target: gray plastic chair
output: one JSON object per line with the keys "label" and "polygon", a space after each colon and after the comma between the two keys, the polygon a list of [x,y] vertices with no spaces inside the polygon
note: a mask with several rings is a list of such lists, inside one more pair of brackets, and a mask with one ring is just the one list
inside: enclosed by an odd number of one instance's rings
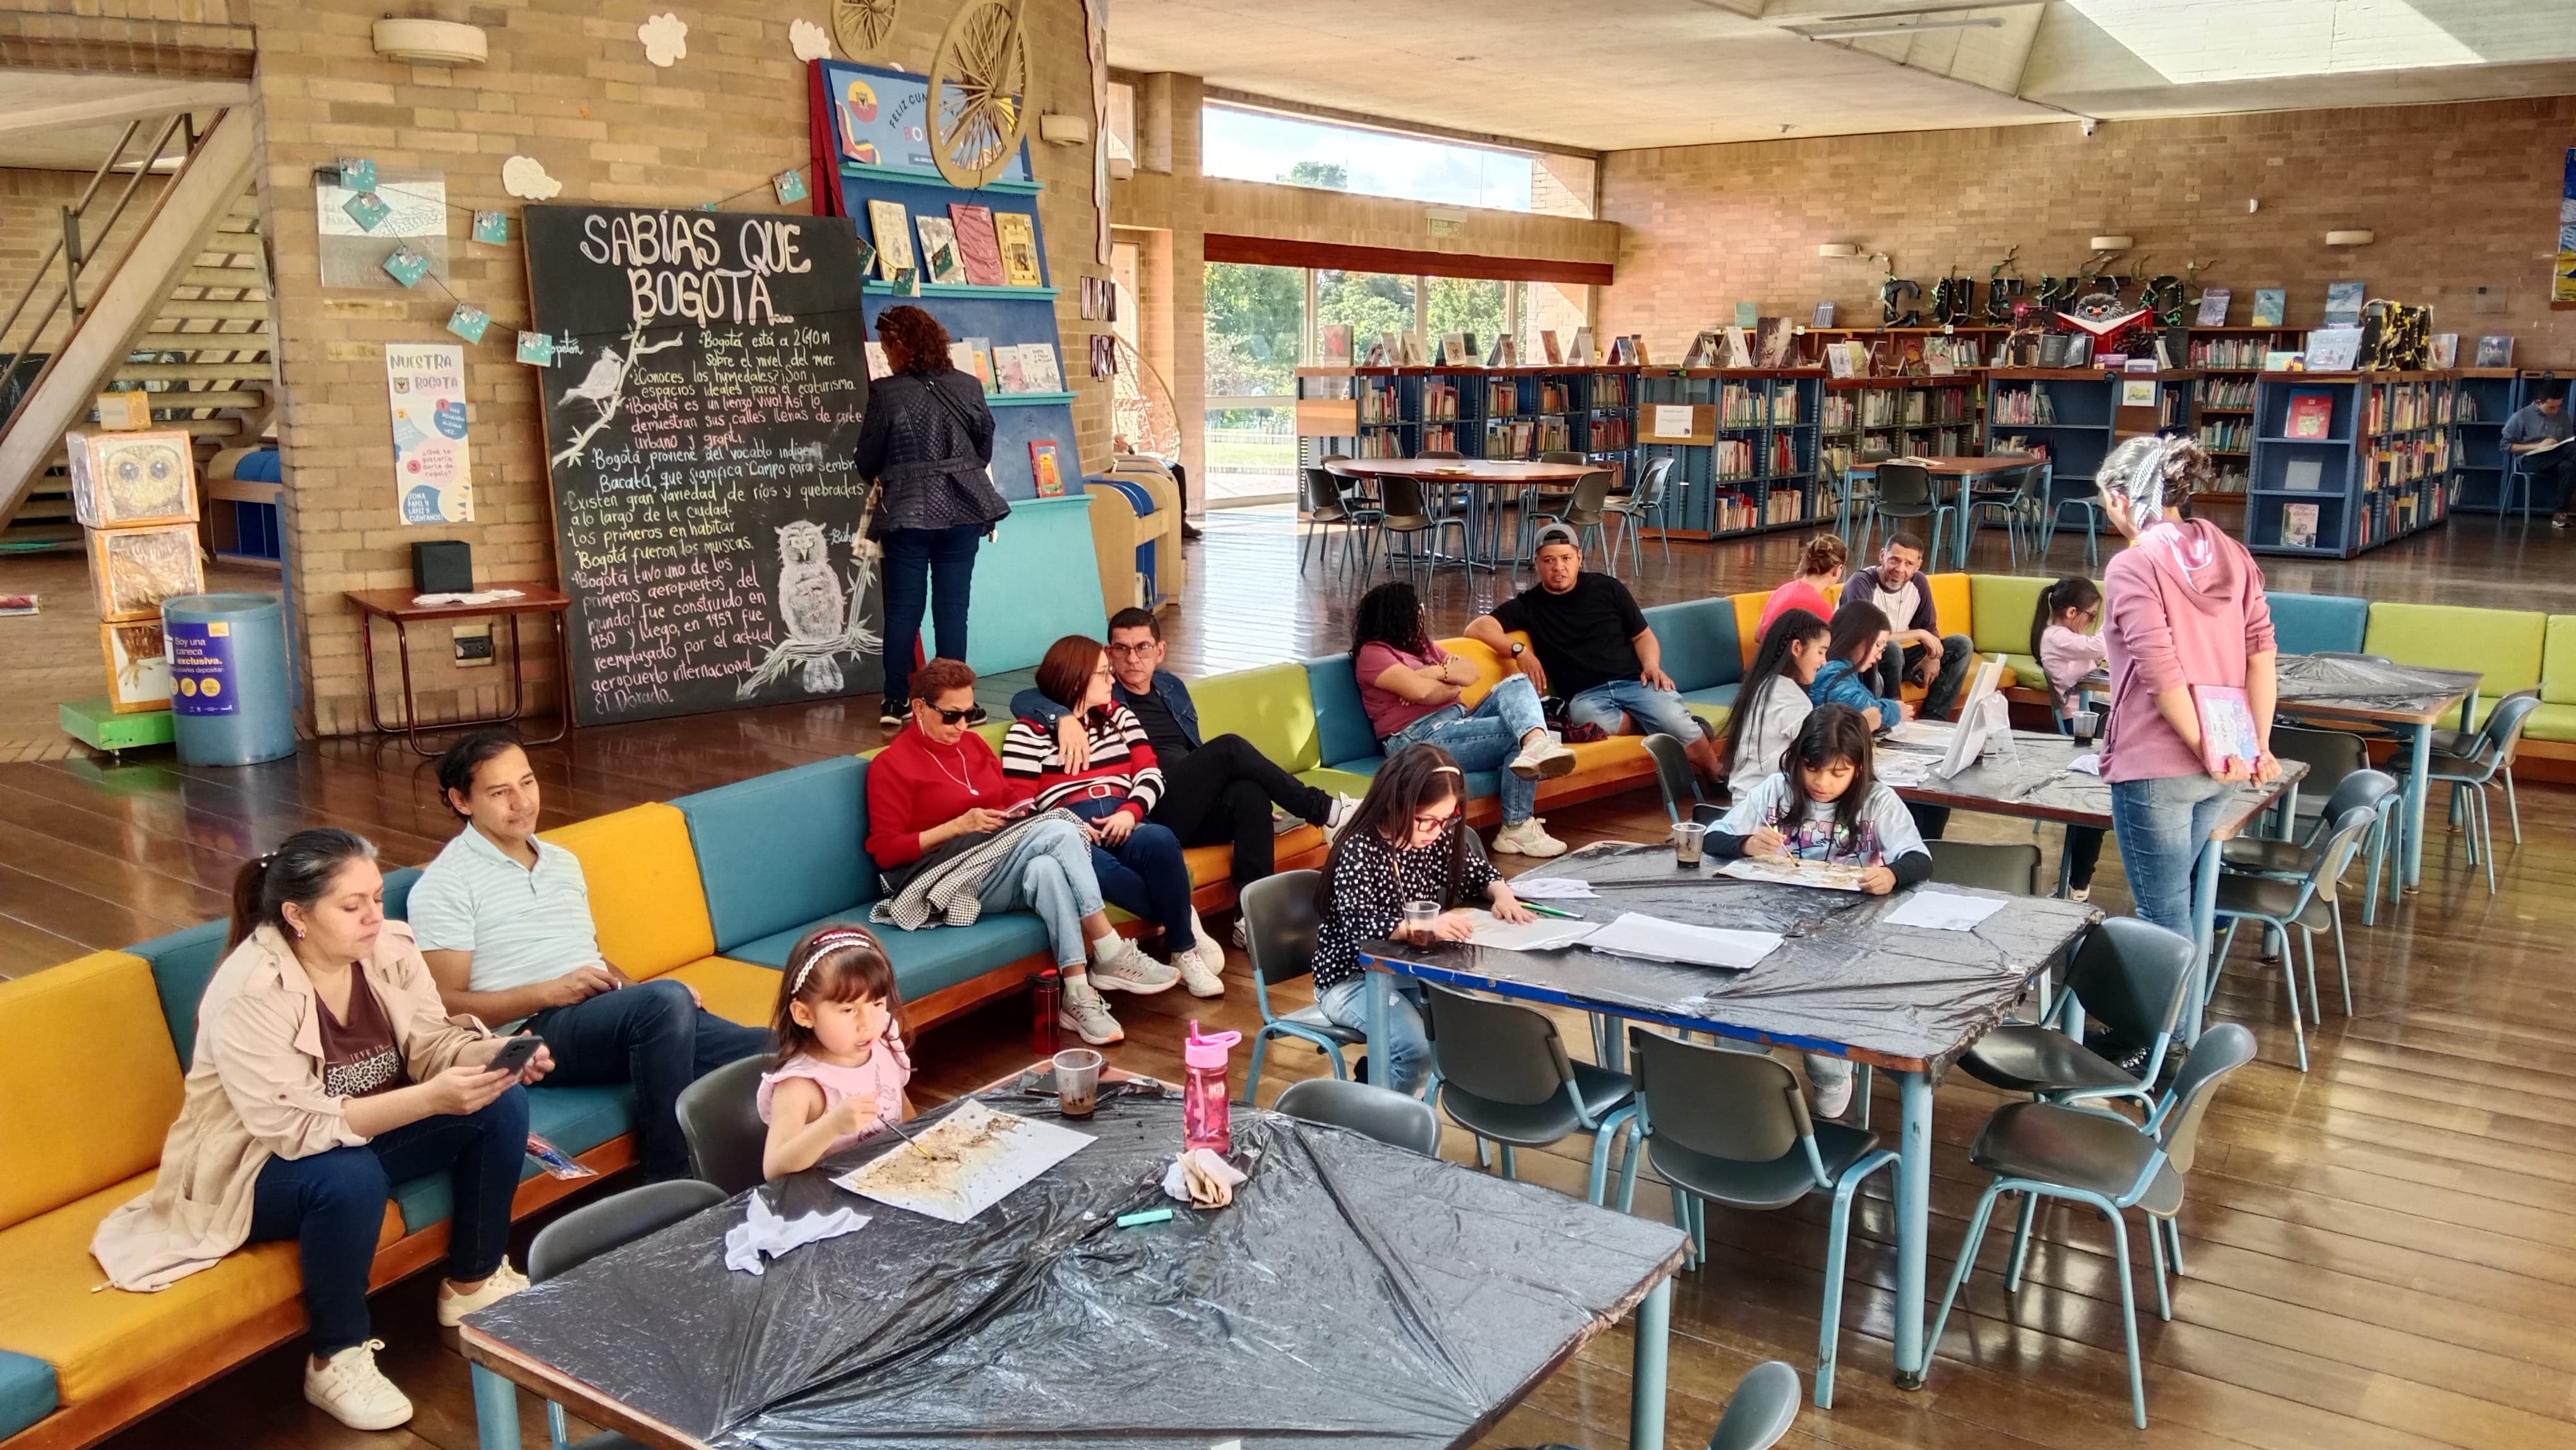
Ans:
{"label": "gray plastic chair", "polygon": [[1308,491],[1307,507],[1300,553],[1300,573],[1304,572],[1318,536],[1331,529],[1341,533],[1344,559],[1347,563],[1354,543],[1366,539],[1368,526],[1374,522],[1376,511],[1345,495],[1345,479],[1332,471],[1332,465],[1348,461],[1344,455],[1333,455],[1304,470]]}
{"label": "gray plastic chair", "polygon": [[1277,1099],[1275,1110],[1308,1121],[1349,1128],[1380,1142],[1428,1157],[1438,1157],[1440,1129],[1436,1112],[1427,1102],[1383,1087],[1335,1078],[1301,1080],[1291,1084]]}
{"label": "gray plastic chair", "polygon": [[[2486,791],[2508,767],[2528,719],[2542,702],[2536,693],[2518,693],[2500,700],[2463,753],[2434,752],[2428,762],[2426,785],[2445,784],[2451,787],[2452,813],[2457,817],[2466,806],[2466,830],[2462,833],[2472,868],[2484,864],[2490,895],[2496,893],[2491,823]],[[2393,761],[2402,771],[2408,762],[2401,759]]]}
{"label": "gray plastic chair", "polygon": [[1629,1075],[1570,1059],[1552,1018],[1529,1007],[1468,996],[1425,982],[1433,1064],[1426,1097],[1475,1135],[1479,1166],[1485,1164],[1488,1138],[1500,1146],[1500,1171],[1506,1179],[1516,1175],[1515,1146],[1546,1147],[1580,1131],[1593,1134],[1587,1192],[1590,1203],[1602,1203],[1612,1146],[1625,1140],[1636,1083]]}
{"label": "gray plastic chair", "polygon": [[[2096,1208],[2112,1226],[2135,1425],[2147,1426],[2125,1210],[2139,1207],[2148,1218],[2160,1317],[2171,1320],[2170,1296],[2165,1273],[2169,1240],[2174,1273],[2183,1272],[2176,1215],[2182,1203],[2185,1178],[2195,1159],[2198,1130],[2216,1086],[2255,1056],[2254,1038],[2240,1023],[2222,1023],[2208,1029],[2188,1054],[2171,1089],[2144,1130],[2105,1112],[2045,1103],[2010,1103],[1991,1116],[1970,1149],[1970,1162],[1994,1176],[1979,1198],[1927,1345],[1937,1345],[1960,1288],[1977,1259],[1997,1199],[2005,1193],[2064,1199]],[[2007,1272],[2007,1291],[2019,1291],[2029,1238],[2017,1233]]]}
{"label": "gray plastic chair", "polygon": [[1630,1152],[1621,1179],[1621,1209],[1630,1208],[1639,1158],[1647,1157],[1672,1190],[1675,1223],[1689,1235],[1692,1261],[1706,1258],[1705,1202],[1754,1211],[1786,1208],[1819,1191],[1832,1193],[1815,1392],[1816,1406],[1830,1409],[1851,1201],[1869,1174],[1897,1161],[1869,1131],[1812,1119],[1795,1076],[1783,1063],[1758,1052],[1685,1042],[1634,1026],[1629,1035],[1637,1071],[1637,1147]]}
{"label": "gray plastic chair", "polygon": [[1776,1359],[1757,1365],[1741,1379],[1708,1443],[1708,1450],[1772,1450],[1792,1427],[1798,1413],[1800,1389],[1795,1368]]}
{"label": "gray plastic chair", "polygon": [[1670,476],[1677,460],[1668,456],[1648,461],[1633,492],[1624,497],[1612,497],[1604,504],[1604,512],[1622,522],[1621,533],[1611,541],[1610,552],[1615,559],[1620,539],[1626,540],[1634,572],[1642,574],[1641,530],[1649,517],[1657,524],[1664,561],[1670,565],[1670,532],[1664,514]]}
{"label": "gray plastic chair", "polygon": [[1683,800],[1689,801],[1687,819],[1708,825],[1722,818],[1723,810],[1703,797],[1698,784],[1697,772],[1688,759],[1683,742],[1668,734],[1654,733],[1643,737],[1643,745],[1654,765],[1658,786],[1670,820],[1678,823],[1684,819]]}
{"label": "gray plastic chair", "polygon": [[718,1068],[693,1081],[677,1098],[676,1113],[697,1178],[732,1194],[764,1183],[763,1160],[768,1126],[757,1116],[756,1093],[760,1076],[768,1065],[768,1054],[754,1054]]}
{"label": "gray plastic chair", "polygon": [[[1418,480],[1391,475],[1382,479],[1383,512],[1376,523],[1380,537],[1387,537],[1386,557],[1391,572],[1398,558],[1392,536],[1402,535],[1408,546],[1402,557],[1409,577],[1419,580],[1426,566],[1433,570],[1455,564],[1463,568],[1466,545],[1466,520],[1458,514],[1433,514],[1426,505],[1423,487]],[[1450,559],[1437,558],[1424,547],[1420,536],[1428,534],[1431,548],[1436,548],[1443,528],[1457,529],[1460,554]]]}
{"label": "gray plastic chair", "polygon": [[[2478,733],[2460,729],[2443,728],[2433,731],[2431,746],[2434,752],[2467,755]],[[2512,751],[2507,751],[2500,774],[2508,806],[2513,841],[2520,845],[2522,838],[2513,770]],[[2535,686],[2512,692],[2501,698],[2510,699],[2526,696],[2539,697],[2539,688]]]}
{"label": "gray plastic chair", "polygon": [[[2198,950],[2192,938],[2134,917],[2114,917],[2096,924],[2077,947],[2065,971],[2061,1027],[2033,1024],[2005,1024],[1984,1035],[1961,1057],[1959,1066],[1974,1079],[1995,1087],[2065,1102],[2128,1096],[2149,1103],[2197,967]],[[2133,1075],[2083,1045],[2079,1027],[2088,1015],[2124,1042],[2152,1044],[2142,1075]]]}
{"label": "gray plastic chair", "polygon": [[2039,846],[2027,843],[1985,843],[1934,839],[1924,843],[1932,858],[1930,882],[1979,888],[2023,895],[2038,896],[2042,856]]}
{"label": "gray plastic chair", "polygon": [[1900,521],[1928,521],[1929,538],[1924,567],[1927,572],[1937,569],[1941,561],[1944,524],[1953,511],[1953,505],[1940,502],[1937,484],[1928,470],[1918,464],[1889,461],[1877,464],[1873,519],[1889,521],[1889,534],[1900,531]]}
{"label": "gray plastic chair", "polygon": [[1278,873],[1242,887],[1239,903],[1262,1024],[1254,1036],[1243,1102],[1253,1103],[1268,1046],[1274,1037],[1303,1041],[1323,1054],[1336,1081],[1347,1076],[1341,1047],[1365,1042],[1365,1032],[1331,1023],[1317,1006],[1311,1005],[1282,1014],[1275,1010],[1268,994],[1271,986],[1311,974],[1319,918],[1314,904],[1321,873],[1310,869]]}
{"label": "gray plastic chair", "polygon": [[2041,466],[2034,464],[1989,475],[1985,487],[1969,486],[1957,551],[1963,568],[1983,511],[1999,513],[2006,525],[2010,566],[2018,570],[2018,550],[2025,525],[2035,529],[2044,504],[2038,492],[2047,474]]}
{"label": "gray plastic chair", "polygon": [[[2300,879],[2316,868],[2325,842],[2344,813],[2360,805],[2373,807],[2379,815],[2367,840],[2370,852],[2364,918],[2365,925],[2374,919],[2381,868],[2394,834],[2393,820],[2403,800],[2397,781],[2386,773],[2364,767],[2341,775],[2302,838],[2289,840],[2240,836],[2222,843],[2221,868],[2231,873]],[[2362,748],[2358,736],[2340,736],[2356,750]],[[2276,746],[2286,732],[2277,726],[2274,733]],[[2335,737],[2329,732],[2300,732],[2296,734]]]}
{"label": "gray plastic chair", "polygon": [[1533,554],[1536,534],[1544,519],[1562,523],[1576,530],[1579,551],[1586,553],[1596,543],[1603,548],[1605,571],[1615,576],[1615,559],[1611,557],[1603,527],[1608,514],[1605,508],[1612,476],[1608,469],[1595,469],[1580,476],[1561,503],[1552,507],[1540,501],[1524,507],[1521,514],[1521,557]]}
{"label": "gray plastic chair", "polygon": [[2230,951],[2238,925],[2248,919],[2262,923],[2266,943],[2278,951],[2302,1073],[2309,1067],[2299,1006],[2298,974],[2288,950],[2288,929],[2299,928],[2311,1012],[2320,1022],[2312,935],[2321,929],[2333,932],[2346,1014],[2351,1015],[2349,975],[2337,898],[2338,884],[2361,842],[2378,819],[2377,806],[2356,806],[2335,820],[2332,832],[2323,844],[2314,869],[2298,879],[2250,875],[2223,875],[2217,886],[2215,915],[2226,924],[2209,971],[2209,997]]}
{"label": "gray plastic chair", "polygon": [[[530,1283],[541,1283],[576,1268],[599,1255],[649,1235],[724,1201],[728,1195],[714,1184],[693,1180],[675,1180],[637,1187],[570,1211],[539,1232],[530,1245],[527,1258]],[[614,1432],[602,1432],[569,1446],[563,1407],[549,1400],[546,1404],[552,1450],[642,1450],[641,1443]]]}

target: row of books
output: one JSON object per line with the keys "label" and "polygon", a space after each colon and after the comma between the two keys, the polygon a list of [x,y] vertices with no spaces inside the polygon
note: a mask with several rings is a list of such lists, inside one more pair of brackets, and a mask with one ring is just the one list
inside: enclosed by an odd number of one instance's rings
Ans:
{"label": "row of books", "polygon": [[2158,424],[2161,429],[2187,425],[2191,419],[2191,405],[2188,393],[2177,389],[2158,388],[2157,392],[2158,402]]}
{"label": "row of books", "polygon": [[[899,201],[870,200],[868,206],[878,276],[903,291],[915,282],[1037,288],[1043,284],[1032,217],[1026,213],[994,210],[982,205],[950,203],[945,218],[925,214],[913,219]],[[917,228],[921,247],[916,254],[911,233]]]}
{"label": "row of books", "polygon": [[1422,389],[1421,417],[1425,420],[1453,420],[1459,417],[1459,389],[1451,384],[1427,381]]}
{"label": "row of books", "polygon": [[2406,485],[2449,472],[2449,440],[2447,434],[2437,433],[2422,437],[2399,438],[2365,453],[2362,459],[2362,472],[2365,492]]}
{"label": "row of books", "polygon": [[1356,397],[1358,421],[1363,424],[1392,424],[1400,420],[1400,398],[1395,388],[1366,379],[1357,390]]}
{"label": "row of books", "polygon": [[1588,448],[1595,452],[1624,449],[1633,445],[1635,424],[1633,418],[1622,416],[1595,416],[1588,423]]}
{"label": "row of books", "polygon": [[2270,338],[2222,338],[2195,340],[2190,344],[2187,355],[2188,365],[2195,369],[2260,369],[2272,344]]}
{"label": "row of books", "polygon": [[1569,446],[1569,431],[1562,419],[1536,420],[1491,420],[1485,426],[1485,458],[1531,458],[1538,452],[1567,450]]}
{"label": "row of books", "polygon": [[2057,422],[2053,401],[2043,383],[2026,388],[2004,388],[1996,390],[1990,404],[1990,422],[1994,425],[2047,426]]}
{"label": "row of books", "polygon": [[2199,443],[2206,449],[2221,452],[2250,452],[2253,433],[2251,420],[2247,418],[2221,418],[2204,421],[2195,435]]}
{"label": "row of books", "polygon": [[1774,488],[1759,502],[1744,494],[1720,493],[1712,500],[1711,532],[1723,533],[1795,523],[1802,519],[1804,512],[1803,490],[1794,488]]}
{"label": "row of books", "polygon": [[2419,382],[2375,385],[2368,389],[2364,429],[2366,433],[2397,432],[2446,425],[2451,421],[2450,401],[2453,390],[2446,384]]}
{"label": "row of books", "polygon": [[2202,406],[2206,409],[2253,409],[2256,381],[2251,378],[2210,378],[2202,380],[2200,387]]}
{"label": "row of books", "polygon": [[1730,427],[1763,426],[1796,426],[1800,420],[1800,397],[1794,388],[1785,388],[1771,393],[1743,384],[1729,383],[1721,386],[1718,404],[1719,425]]}
{"label": "row of books", "polygon": [[[995,346],[987,338],[967,338],[950,342],[951,366],[976,376],[987,394],[1053,393],[1065,391],[1055,345],[1043,342]],[[891,366],[880,341],[865,342],[870,376],[874,379],[891,376]]]}

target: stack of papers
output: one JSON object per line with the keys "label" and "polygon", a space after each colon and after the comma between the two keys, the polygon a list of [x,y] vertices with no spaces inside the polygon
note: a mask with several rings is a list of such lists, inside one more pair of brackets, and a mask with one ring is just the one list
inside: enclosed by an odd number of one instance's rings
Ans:
{"label": "stack of papers", "polygon": [[1562,949],[1584,941],[1599,929],[1596,923],[1580,920],[1564,920],[1541,917],[1529,923],[1515,924],[1502,922],[1483,909],[1469,909],[1462,913],[1476,926],[1469,940],[1474,945],[1520,951],[1538,951]]}
{"label": "stack of papers", "polygon": [[1539,901],[1597,899],[1598,894],[1589,883],[1571,878],[1522,876],[1507,882],[1513,893],[1520,900]]}
{"label": "stack of papers", "polygon": [[1884,924],[1953,931],[1969,931],[2005,906],[2006,902],[2000,898],[1973,897],[1927,889],[1916,891],[1881,919]]}
{"label": "stack of papers", "polygon": [[1750,968],[1781,945],[1784,939],[1779,933],[1743,931],[1683,924],[1635,913],[1624,913],[1607,926],[1598,928],[1583,940],[1583,945],[1598,951],[1641,959],[1738,970]]}
{"label": "stack of papers", "polygon": [[1719,869],[1718,873],[1739,879],[1856,892],[1863,890],[1860,879],[1865,868],[1857,865],[1833,864],[1818,861],[1763,859],[1738,857]]}

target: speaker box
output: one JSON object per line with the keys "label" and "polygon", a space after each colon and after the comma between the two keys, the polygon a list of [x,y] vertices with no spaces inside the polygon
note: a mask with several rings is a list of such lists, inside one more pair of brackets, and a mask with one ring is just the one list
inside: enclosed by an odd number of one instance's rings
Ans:
{"label": "speaker box", "polygon": [[474,590],[470,545],[464,540],[414,542],[412,546],[414,580],[416,593],[466,593]]}

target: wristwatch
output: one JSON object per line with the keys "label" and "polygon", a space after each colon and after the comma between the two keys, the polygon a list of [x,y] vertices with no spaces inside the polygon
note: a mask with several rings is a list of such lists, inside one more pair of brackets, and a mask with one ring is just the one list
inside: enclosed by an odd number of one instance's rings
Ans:
{"label": "wristwatch", "polygon": [[1516,659],[1522,656],[1526,652],[1526,647],[1522,642],[1512,641],[1510,651],[1511,656]]}

